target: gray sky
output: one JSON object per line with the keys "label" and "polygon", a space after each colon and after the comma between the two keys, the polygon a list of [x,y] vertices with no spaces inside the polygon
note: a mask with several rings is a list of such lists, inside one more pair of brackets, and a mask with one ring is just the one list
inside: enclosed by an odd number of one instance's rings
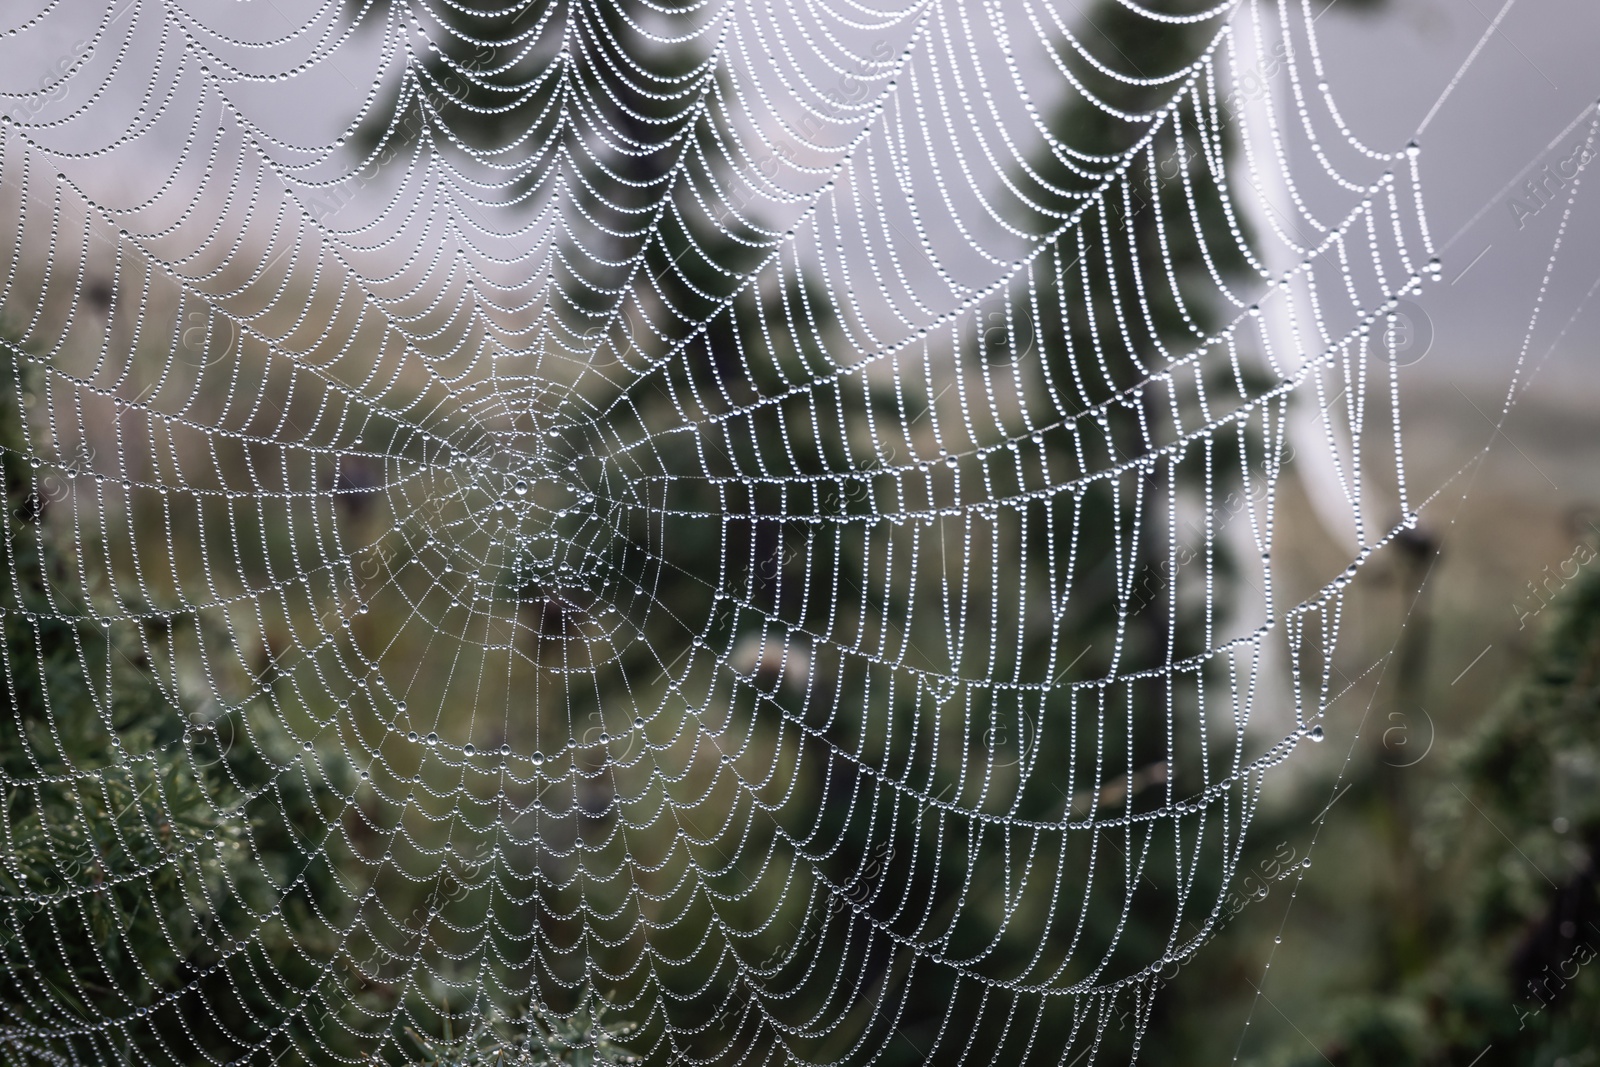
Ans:
{"label": "gray sky", "polygon": [[[1505,379],[1521,345],[1565,203],[1566,190],[1548,186],[1553,203],[1519,220],[1502,188],[1527,166],[1566,161],[1587,136],[1600,90],[1600,5],[1580,0],[1395,0],[1389,11],[1377,16],[1341,15],[1336,4],[1318,22],[1332,83],[1349,123],[1376,145],[1402,144],[1419,124],[1505,5],[1510,9],[1421,137],[1430,218],[1444,258],[1444,285],[1430,286],[1422,303],[1437,331],[1434,350],[1417,367],[1428,379],[1462,377],[1484,387]],[[1592,189],[1580,194],[1531,350],[1533,359],[1543,355],[1600,274],[1600,212]],[[1534,383],[1537,393],[1579,393],[1592,401],[1600,386],[1595,370],[1600,330],[1599,294],[1556,350]],[[1575,119],[1579,125],[1556,140]],[[1540,203],[1523,195],[1530,209]]]}
{"label": "gray sky", "polygon": [[[1388,151],[1406,143],[1481,40],[1482,48],[1432,118],[1422,139],[1430,221],[1443,250],[1445,284],[1430,287],[1421,303],[1434,332],[1433,349],[1411,372],[1419,383],[1462,382],[1484,390],[1506,380],[1519,351],[1564,206],[1564,190],[1548,205],[1501,191],[1522,169],[1567,160],[1586,135],[1600,83],[1593,52],[1600,43],[1600,5],[1582,0],[1392,0],[1378,15],[1346,11],[1334,0],[1316,20],[1332,88],[1349,126],[1367,143]],[[379,34],[367,32],[342,50],[336,62],[289,82],[230,88],[237,101],[274,134],[306,145],[329,142],[372,83],[378,64]],[[1600,213],[1594,196],[1582,196],[1549,288],[1529,355],[1542,357],[1600,274]],[[179,114],[109,160],[74,166],[108,186],[147,187],[170,166],[187,137],[190,116]],[[1536,378],[1534,390],[1568,398],[1595,395],[1594,355],[1600,338],[1600,309],[1591,308],[1574,323]],[[73,56],[90,23],[54,16],[30,35],[26,53],[9,52],[0,84],[11,90],[32,88],[62,59]],[[293,28],[300,5],[287,1],[206,9],[208,24],[248,38],[272,39]],[[149,6],[142,7],[127,63],[152,56],[163,27]],[[1000,44],[979,32],[969,41],[986,65],[999,68]],[[922,219],[937,239],[962,240],[936,212]],[[314,34],[302,43],[267,50],[274,60],[319,47]],[[82,97],[76,83],[60,106],[75,106]],[[102,13],[86,6],[86,21]],[[1019,16],[1011,32],[1028,27]]]}

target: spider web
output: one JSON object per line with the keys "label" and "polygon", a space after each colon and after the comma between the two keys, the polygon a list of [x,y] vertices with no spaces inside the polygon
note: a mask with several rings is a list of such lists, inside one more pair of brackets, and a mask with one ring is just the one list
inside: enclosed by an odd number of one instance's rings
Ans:
{"label": "spider web", "polygon": [[[1437,267],[1422,210],[1418,148],[1363,146],[1343,124],[1323,77],[1309,4],[1097,8],[1173,48],[1149,74],[1062,12],[1033,3],[822,7],[541,3],[503,9],[326,3],[273,14],[127,0],[83,32],[62,4],[45,4],[0,40],[7,57],[62,56],[38,84],[10,86],[0,176],[16,207],[7,280],[6,840],[0,1045],[8,1062],[235,1063],[639,1057],[650,1063],[1067,1061],[1097,1051],[1114,1010],[1148,1020],[1155,975],[1214,936],[1265,776],[1321,731],[1344,587],[1368,555],[1410,524],[1389,325]],[[1284,592],[1273,564],[1278,488],[1291,461],[1333,478],[1353,565],[1322,589]],[[1308,182],[1336,192],[1342,213],[1314,213]],[[1393,442],[1372,450],[1371,412]]]}

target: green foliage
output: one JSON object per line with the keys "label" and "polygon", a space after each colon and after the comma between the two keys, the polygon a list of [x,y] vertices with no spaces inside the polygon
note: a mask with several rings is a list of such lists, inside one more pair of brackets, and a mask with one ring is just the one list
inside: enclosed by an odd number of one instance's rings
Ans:
{"label": "green foliage", "polygon": [[463,1038],[453,1039],[447,1022],[443,1039],[428,1038],[407,1027],[406,1032],[410,1041],[422,1051],[419,1057],[409,1062],[418,1067],[594,1067],[635,1064],[643,1061],[620,1043],[638,1028],[636,1023],[604,1021],[611,1004],[591,993],[582,1007],[572,1015],[562,1016],[538,1007],[524,1020],[499,1020],[492,1009],[476,1018]]}
{"label": "green foliage", "polygon": [[[1265,1063],[1307,1065],[1330,1062],[1339,1067],[1466,1064],[1483,1054],[1482,1063],[1523,1067],[1591,1063],[1600,1039],[1600,839],[1600,578],[1592,574],[1567,588],[1564,609],[1526,670],[1456,753],[1450,770],[1436,786],[1411,836],[1432,872],[1424,883],[1398,885],[1386,908],[1407,917],[1373,947],[1399,967],[1392,981],[1338,1005],[1331,1036],[1312,1048],[1300,1037],[1264,1058]],[[1422,944],[1421,952],[1401,951],[1404,944]]]}
{"label": "green foliage", "polygon": [[[4,798],[0,895],[10,902],[0,920],[0,1029],[25,1035],[81,1019],[84,1035],[26,1045],[30,1055],[58,1055],[104,1043],[112,1032],[153,1061],[194,1062],[233,1055],[262,1041],[323,977],[305,950],[330,950],[305,914],[312,901],[327,919],[340,915],[327,851],[313,858],[283,822],[311,833],[337,810],[330,784],[269,761],[265,754],[289,749],[270,716],[254,705],[216,722],[191,723],[179,696],[172,643],[175,627],[207,625],[197,616],[150,614],[141,622],[102,623],[93,605],[117,598],[117,590],[97,589],[76,563],[96,546],[81,544],[71,522],[56,522],[44,481],[28,457],[40,452],[24,416],[33,390],[24,352],[8,339],[0,356],[0,462],[4,471],[6,565],[0,573],[6,706],[0,717],[0,785]],[[249,743],[233,743],[248,729]]]}

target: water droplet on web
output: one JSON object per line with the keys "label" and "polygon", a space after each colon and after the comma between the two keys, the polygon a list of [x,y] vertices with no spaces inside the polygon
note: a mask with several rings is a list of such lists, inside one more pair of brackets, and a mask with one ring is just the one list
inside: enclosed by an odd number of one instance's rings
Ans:
{"label": "water droplet on web", "polygon": [[1312,742],[1322,742],[1325,738],[1325,730],[1321,724],[1317,724],[1308,731],[1307,735]]}

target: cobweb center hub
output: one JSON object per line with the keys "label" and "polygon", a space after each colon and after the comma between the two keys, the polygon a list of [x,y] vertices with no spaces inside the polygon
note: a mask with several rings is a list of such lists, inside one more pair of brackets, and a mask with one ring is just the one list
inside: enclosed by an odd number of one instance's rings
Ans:
{"label": "cobweb center hub", "polygon": [[503,569],[510,588],[520,596],[524,591],[588,585],[596,570],[594,553],[598,534],[591,507],[595,496],[579,481],[575,461],[564,461],[550,450],[540,449],[531,455],[506,449],[468,463],[473,473],[462,497],[469,520],[464,524],[471,540],[481,543],[485,563]]}

